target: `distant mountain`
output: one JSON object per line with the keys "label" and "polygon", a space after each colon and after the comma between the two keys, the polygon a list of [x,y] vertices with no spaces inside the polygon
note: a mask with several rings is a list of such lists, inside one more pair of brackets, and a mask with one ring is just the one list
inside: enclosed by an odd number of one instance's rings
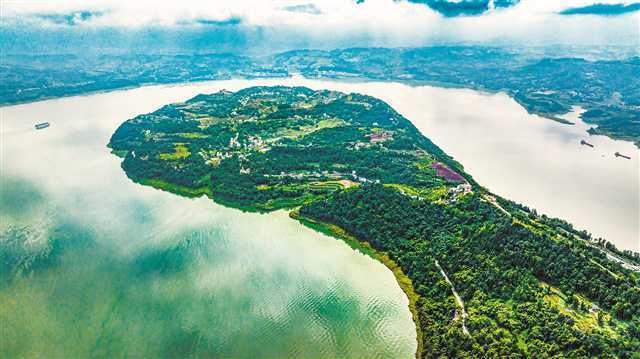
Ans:
{"label": "distant mountain", "polygon": [[640,11],[640,3],[624,4],[603,4],[600,3],[581,7],[569,8],[564,10],[559,14],[564,15],[592,15],[611,16],[620,15],[637,11]]}

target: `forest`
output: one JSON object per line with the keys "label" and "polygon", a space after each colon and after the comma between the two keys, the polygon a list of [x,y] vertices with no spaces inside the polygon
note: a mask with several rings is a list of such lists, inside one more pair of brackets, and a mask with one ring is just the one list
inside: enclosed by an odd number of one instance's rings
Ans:
{"label": "forest", "polygon": [[[637,274],[613,264],[555,229],[532,230],[529,223],[514,221],[475,194],[467,196],[453,206],[443,206],[427,201],[412,200],[389,188],[374,184],[337,193],[329,199],[308,204],[299,210],[302,216],[337,225],[380,250],[390,254],[410,277],[420,298],[418,303],[420,323],[425,341],[425,356],[490,357],[519,355],[529,357],[567,356],[574,357],[634,357],[640,348],[640,291]],[[452,331],[454,313],[458,310],[448,288],[435,265],[435,259],[444,268],[466,302],[470,337],[465,337],[459,327]]]}

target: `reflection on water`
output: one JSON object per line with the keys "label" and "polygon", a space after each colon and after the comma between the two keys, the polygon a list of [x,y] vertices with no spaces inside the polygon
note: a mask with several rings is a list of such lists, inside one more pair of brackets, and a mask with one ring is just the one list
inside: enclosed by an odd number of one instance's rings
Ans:
{"label": "reflection on water", "polygon": [[[268,80],[233,80],[172,87],[162,86],[55,100],[2,108],[0,225],[1,237],[0,320],[4,328],[0,341],[0,354],[55,357],[108,356],[123,352],[131,356],[174,356],[188,352],[198,356],[265,357],[299,356],[312,357],[410,357],[415,350],[415,333],[405,297],[386,268],[340,242],[310,231],[289,219],[284,211],[269,215],[247,214],[217,205],[206,199],[187,199],[131,183],[118,166],[120,162],[105,146],[111,134],[124,119],[155,110],[164,104],[223,89],[235,90],[252,85],[301,85],[370,94],[388,102],[466,168],[478,182],[497,193],[526,204],[546,214],[561,217],[624,248],[639,249],[639,151],[630,144],[600,136],[587,137],[585,124],[566,126],[529,114],[506,95],[385,83],[351,83],[290,79]],[[33,124],[47,120],[52,126],[44,130],[33,130]],[[615,151],[631,155],[631,160],[613,158]],[[578,144],[583,137],[596,146],[591,148]]]}
{"label": "reflection on water", "polygon": [[[640,151],[630,142],[612,140],[604,136],[591,136],[586,132],[590,126],[582,122],[576,113],[565,115],[576,125],[566,125],[529,114],[519,105],[505,94],[484,94],[468,90],[442,89],[425,87],[412,90],[409,96],[390,99],[390,103],[411,119],[420,130],[465,166],[479,183],[498,194],[537,209],[541,213],[567,220],[580,230],[585,229],[597,237],[605,238],[622,249],[640,250]],[[615,151],[631,156],[631,160],[615,157]],[[593,149],[579,143],[583,139],[594,145]]]}
{"label": "reflection on water", "polygon": [[[286,212],[265,215],[244,213],[220,206],[205,198],[187,199],[130,182],[119,167],[120,162],[105,146],[111,134],[122,121],[139,113],[152,111],[161,105],[218,89],[218,85],[205,84],[174,87],[153,87],[2,108],[2,169],[0,193],[0,252],[2,269],[0,279],[0,319],[3,329],[0,338],[0,356],[84,357],[126,355],[134,357],[175,356],[276,357],[411,357],[417,344],[407,300],[385,266],[355,251],[343,243],[314,232],[289,219]],[[51,128],[33,131],[34,122],[51,121]]]}

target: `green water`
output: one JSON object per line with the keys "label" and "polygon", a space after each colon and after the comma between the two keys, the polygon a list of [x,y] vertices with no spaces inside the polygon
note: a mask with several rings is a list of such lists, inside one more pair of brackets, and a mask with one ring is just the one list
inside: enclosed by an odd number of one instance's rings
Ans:
{"label": "green water", "polygon": [[[265,215],[244,213],[217,205],[206,198],[188,199],[132,183],[118,166],[120,161],[104,146],[119,123],[137,114],[152,111],[162,104],[217,90],[216,85],[204,84],[173,87],[153,87],[2,108],[0,199],[0,357],[280,357],[411,357],[416,349],[415,332],[406,298],[386,267],[341,242],[312,231],[289,219],[285,211]],[[32,125],[46,120],[52,124],[48,129],[36,131]]]}

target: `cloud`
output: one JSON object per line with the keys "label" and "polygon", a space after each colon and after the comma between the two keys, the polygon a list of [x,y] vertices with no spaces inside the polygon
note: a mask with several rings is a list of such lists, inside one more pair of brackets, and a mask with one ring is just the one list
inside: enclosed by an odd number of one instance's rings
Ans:
{"label": "cloud", "polygon": [[581,7],[569,8],[564,10],[559,13],[562,15],[594,15],[611,16],[620,15],[632,12],[640,11],[640,3],[635,3],[627,5],[623,4],[606,4],[599,3],[595,4]]}
{"label": "cloud", "polygon": [[[594,5],[594,1],[584,0],[366,0],[283,0],[265,1],[243,0],[219,0],[214,2],[201,0],[161,1],[142,0],[46,1],[41,2],[4,0],[0,37],[14,47],[26,41],[31,46],[61,46],[60,41],[78,42],[87,41],[89,46],[97,47],[102,41],[114,46],[126,44],[146,47],[151,35],[158,48],[170,51],[272,50],[277,51],[296,48],[327,48],[365,46],[404,47],[449,43],[543,46],[554,44],[587,45],[618,45],[637,46],[639,41],[637,12],[613,17],[560,16],[561,11]],[[445,16],[437,6],[444,6],[468,16]],[[618,5],[619,1],[599,1],[603,4]],[[43,36],[37,41],[31,41],[30,36]]]}
{"label": "cloud", "polygon": [[103,15],[104,13],[100,11],[75,11],[67,14],[35,14],[35,18],[36,17],[46,22],[47,21],[57,25],[66,25],[73,26],[82,24],[82,23],[90,21],[95,18]]}

